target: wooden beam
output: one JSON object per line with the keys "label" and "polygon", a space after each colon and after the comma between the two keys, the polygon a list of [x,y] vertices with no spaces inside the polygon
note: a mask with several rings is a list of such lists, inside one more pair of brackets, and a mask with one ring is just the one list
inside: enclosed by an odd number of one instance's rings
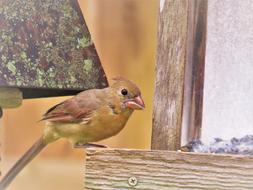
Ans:
{"label": "wooden beam", "polygon": [[190,141],[200,138],[201,134],[202,121],[203,99],[204,80],[205,62],[206,43],[207,23],[207,14],[208,0],[194,0],[189,2],[188,28],[188,39],[187,60],[185,76],[184,107],[184,119],[187,121],[185,122],[187,129],[187,140]]}
{"label": "wooden beam", "polygon": [[0,90],[0,108],[14,108],[20,106],[22,103],[22,92],[17,88],[7,88],[1,87]]}
{"label": "wooden beam", "polygon": [[207,0],[168,0],[163,2],[160,6],[159,26],[158,35],[158,42],[155,91],[154,100],[152,143],[152,149],[179,150],[181,143],[181,129],[183,124],[184,141],[190,141],[194,139],[199,139],[201,134],[203,97],[205,60],[206,38],[207,16]]}
{"label": "wooden beam", "polygon": [[164,190],[176,190],[180,189],[187,190],[197,189],[202,190],[228,190],[251,190],[253,186],[253,157],[249,156],[241,156],[206,154],[186,153],[182,152],[160,151],[129,150],[117,149],[92,149],[87,151],[85,188],[87,189],[114,190],[119,189],[123,190],[127,189]]}
{"label": "wooden beam", "polygon": [[161,1],[159,18],[158,41],[157,55],[156,74],[153,115],[152,147],[152,149],[177,150],[180,148],[181,136],[182,114],[184,83],[184,77],[186,60],[187,38],[188,5],[189,1],[187,0],[167,0],[165,1]]}

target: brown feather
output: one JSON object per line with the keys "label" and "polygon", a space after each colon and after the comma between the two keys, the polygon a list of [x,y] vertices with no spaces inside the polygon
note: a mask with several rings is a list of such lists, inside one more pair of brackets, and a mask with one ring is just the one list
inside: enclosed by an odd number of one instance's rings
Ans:
{"label": "brown feather", "polygon": [[89,96],[91,96],[90,95],[89,91],[85,91],[77,96],[67,100],[49,109],[43,116],[42,120],[46,121],[57,122],[82,122],[83,120],[87,121],[87,120],[91,114],[95,107],[90,105],[88,101],[85,100],[89,98],[84,99],[84,95]]}

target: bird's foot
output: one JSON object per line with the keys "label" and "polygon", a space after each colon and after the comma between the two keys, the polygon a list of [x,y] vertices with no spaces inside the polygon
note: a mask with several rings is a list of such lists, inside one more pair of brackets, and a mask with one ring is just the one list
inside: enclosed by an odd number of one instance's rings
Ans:
{"label": "bird's foot", "polygon": [[84,144],[80,143],[76,143],[74,146],[74,148],[110,148],[106,145],[97,144],[91,143],[86,143]]}

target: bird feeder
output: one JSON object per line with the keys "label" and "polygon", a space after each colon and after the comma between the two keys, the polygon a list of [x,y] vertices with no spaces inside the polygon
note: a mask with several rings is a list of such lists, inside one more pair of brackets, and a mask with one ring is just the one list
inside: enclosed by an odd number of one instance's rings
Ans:
{"label": "bird feeder", "polygon": [[[211,1],[214,4],[219,2],[221,6],[227,4],[226,10],[226,16],[230,19],[229,14],[243,10],[238,7],[231,7],[232,2],[199,0],[160,0],[158,39],[157,61],[156,66],[156,76],[153,113],[153,124],[151,150],[113,149],[91,149],[87,150],[85,169],[85,189],[144,189],[155,190],[160,189],[164,190],[217,189],[221,190],[234,189],[241,189],[248,190],[252,189],[253,185],[252,177],[253,173],[253,157],[242,155],[232,155],[184,152],[179,151],[181,146],[182,128],[183,124],[187,126],[187,132],[186,136],[189,141],[200,138],[202,125],[202,119],[205,61],[206,50],[207,22],[208,11]],[[221,16],[225,11],[221,9],[221,13],[216,15],[218,20],[214,28],[215,32],[218,32],[216,26]],[[213,11],[221,7],[211,7]],[[249,6],[246,0],[244,5]]]}
{"label": "bird feeder", "polygon": [[77,0],[49,0],[43,1],[31,0],[27,1],[5,0],[0,0],[0,107],[5,108],[16,107],[20,105],[23,98],[34,98],[55,96],[72,95],[84,90],[95,88],[103,88],[108,85],[106,77],[90,34],[82,14]]}

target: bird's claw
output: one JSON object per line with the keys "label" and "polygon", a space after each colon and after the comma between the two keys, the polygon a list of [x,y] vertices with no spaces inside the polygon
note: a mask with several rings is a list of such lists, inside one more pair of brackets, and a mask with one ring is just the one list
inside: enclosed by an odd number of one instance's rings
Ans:
{"label": "bird's claw", "polygon": [[74,145],[74,148],[110,148],[106,145],[96,144],[90,143],[80,144],[82,143],[78,143]]}

